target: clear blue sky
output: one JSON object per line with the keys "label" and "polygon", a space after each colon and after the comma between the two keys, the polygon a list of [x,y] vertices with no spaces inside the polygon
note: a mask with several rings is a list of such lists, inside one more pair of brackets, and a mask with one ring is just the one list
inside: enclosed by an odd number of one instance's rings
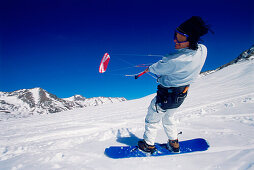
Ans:
{"label": "clear blue sky", "polygon": [[[211,26],[215,33],[204,36],[204,43],[208,48],[208,56],[203,71],[214,69],[234,59],[242,52],[254,44],[254,29],[253,0],[234,1],[230,0],[192,1],[183,0],[177,1],[163,0],[38,0],[9,0],[5,2],[1,1],[0,8],[1,19],[0,26],[0,91],[12,91],[27,88],[40,87],[62,98],[78,94],[88,97],[104,96],[109,97],[125,97],[129,99],[139,98],[156,92],[157,81],[146,74],[137,80],[122,75],[136,73],[142,70],[131,67],[132,65],[156,62],[160,57],[117,55],[118,54],[166,54],[173,51],[173,37],[174,29],[184,21],[194,15],[200,16]],[[98,70],[101,59],[105,51],[112,55],[106,74],[100,74]]]}

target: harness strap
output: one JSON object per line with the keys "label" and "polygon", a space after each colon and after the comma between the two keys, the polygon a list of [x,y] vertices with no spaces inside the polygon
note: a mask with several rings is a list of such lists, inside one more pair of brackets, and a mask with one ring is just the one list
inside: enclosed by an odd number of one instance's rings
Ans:
{"label": "harness strap", "polygon": [[183,92],[181,93],[186,93],[188,91],[189,87],[190,86],[186,86]]}

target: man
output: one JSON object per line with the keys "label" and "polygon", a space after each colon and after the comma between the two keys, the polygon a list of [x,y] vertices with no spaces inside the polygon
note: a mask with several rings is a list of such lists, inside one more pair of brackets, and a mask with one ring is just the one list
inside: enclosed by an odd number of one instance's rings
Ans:
{"label": "man", "polygon": [[187,94],[189,86],[199,74],[205,62],[207,54],[207,49],[203,44],[198,44],[200,37],[208,33],[209,28],[199,16],[193,16],[175,29],[174,40],[176,53],[164,57],[159,61],[150,66],[145,70],[151,72],[159,76],[158,81],[159,82],[157,96],[151,101],[145,121],[145,125],[144,140],[138,142],[139,148],[144,151],[153,153],[156,149],[154,145],[157,133],[157,130],[161,120],[165,131],[169,139],[167,145],[168,149],[174,152],[179,152],[178,132],[175,126],[174,115],[177,109],[183,102]]}

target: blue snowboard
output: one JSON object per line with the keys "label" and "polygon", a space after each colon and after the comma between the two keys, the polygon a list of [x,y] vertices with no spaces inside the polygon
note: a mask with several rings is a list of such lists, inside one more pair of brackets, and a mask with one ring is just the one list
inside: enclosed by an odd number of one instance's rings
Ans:
{"label": "blue snowboard", "polygon": [[210,147],[209,146],[206,140],[201,138],[196,138],[198,139],[195,139],[184,141],[179,142],[180,146],[180,152],[178,153],[173,153],[169,151],[166,147],[166,144],[155,144],[155,146],[157,149],[157,151],[156,152],[152,154],[143,152],[144,151],[139,150],[137,146],[112,146],[108,148],[105,149],[105,155],[106,155],[111,158],[117,159],[122,158],[138,157],[157,156],[172,155],[177,154],[192,153],[190,152],[204,151],[208,149]]}

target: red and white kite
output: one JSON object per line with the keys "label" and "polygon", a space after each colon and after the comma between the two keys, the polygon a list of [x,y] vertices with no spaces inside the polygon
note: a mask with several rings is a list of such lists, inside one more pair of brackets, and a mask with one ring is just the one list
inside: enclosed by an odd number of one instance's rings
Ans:
{"label": "red and white kite", "polygon": [[100,73],[104,73],[106,71],[110,58],[109,54],[107,53],[105,53],[102,59],[100,64],[99,71]]}

